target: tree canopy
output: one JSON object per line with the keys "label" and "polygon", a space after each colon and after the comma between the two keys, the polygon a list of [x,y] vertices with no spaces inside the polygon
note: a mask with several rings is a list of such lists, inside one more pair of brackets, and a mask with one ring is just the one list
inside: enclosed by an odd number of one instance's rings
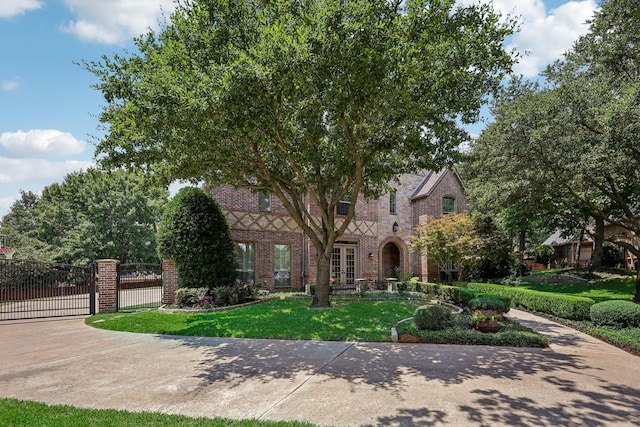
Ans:
{"label": "tree canopy", "polygon": [[158,262],[155,240],[155,224],[160,218],[161,210],[168,197],[167,191],[147,184],[140,174],[121,171],[107,172],[90,169],[85,172],[75,172],[67,175],[61,183],[54,183],[44,188],[41,197],[29,192],[23,192],[20,200],[16,201],[2,221],[2,232],[12,236],[17,251],[15,257],[78,264],[90,262],[98,258],[112,258],[124,262]]}
{"label": "tree canopy", "polygon": [[480,245],[480,240],[472,219],[466,212],[458,214],[450,214],[437,218],[432,218],[416,229],[416,236],[412,236],[411,249],[416,252],[426,255],[430,261],[436,262],[440,271],[445,272],[450,282],[454,279],[451,274],[450,263],[459,271],[459,280],[465,280],[467,270],[478,261],[478,253],[477,249]]}
{"label": "tree canopy", "polygon": [[[477,183],[487,176],[487,166],[499,163],[504,166],[491,172],[502,193],[502,207],[509,207],[509,201],[521,198],[535,208],[574,224],[581,229],[595,229],[594,235],[604,235],[604,224],[616,226],[635,235],[632,239],[620,233],[607,234],[608,240],[626,248],[639,258],[640,253],[640,151],[638,144],[640,137],[640,59],[640,34],[637,30],[640,20],[636,0],[610,0],[604,2],[591,22],[589,33],[579,39],[572,50],[545,71],[546,86],[519,86],[512,97],[499,104],[495,121],[482,136],[474,148],[477,163]],[[640,301],[640,269],[637,276],[635,301]]]}
{"label": "tree canopy", "polygon": [[[318,254],[318,276],[314,305],[326,306],[329,302],[329,263],[334,241],[344,233],[353,217],[358,196],[376,197],[386,191],[388,182],[397,175],[426,168],[437,170],[454,160],[457,146],[468,138],[459,125],[476,120],[486,95],[495,91],[515,60],[503,48],[503,41],[515,30],[512,21],[503,22],[489,5],[455,6],[456,1],[318,0],[299,1],[281,0],[184,0],[159,32],[151,32],[135,40],[139,51],[84,65],[100,79],[96,86],[107,100],[100,120],[108,125],[108,133],[96,148],[105,165],[139,167],[167,181],[178,178],[268,191],[277,196],[311,241]],[[346,218],[336,219],[334,209],[343,198],[352,201]]]}

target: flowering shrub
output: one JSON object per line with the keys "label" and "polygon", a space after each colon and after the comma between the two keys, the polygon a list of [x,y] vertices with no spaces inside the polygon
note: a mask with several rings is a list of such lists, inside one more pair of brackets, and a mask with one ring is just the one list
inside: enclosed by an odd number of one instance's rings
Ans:
{"label": "flowering shrub", "polygon": [[212,289],[206,288],[179,288],[175,293],[175,304],[180,307],[190,307],[196,310],[234,305],[251,300],[257,295],[257,289],[254,285],[244,284],[237,284],[239,285],[218,287]]}
{"label": "flowering shrub", "polygon": [[175,304],[181,307],[195,307],[196,305],[200,306],[203,304],[205,296],[207,296],[208,288],[180,288],[175,291]]}
{"label": "flowering shrub", "polygon": [[473,325],[477,325],[483,322],[496,321],[502,319],[502,314],[501,314],[494,310],[473,310],[471,316],[471,321]]}

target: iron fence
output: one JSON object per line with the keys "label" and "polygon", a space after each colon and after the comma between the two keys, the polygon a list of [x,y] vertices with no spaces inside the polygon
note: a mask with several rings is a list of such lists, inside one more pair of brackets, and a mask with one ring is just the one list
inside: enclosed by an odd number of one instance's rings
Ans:
{"label": "iron fence", "polygon": [[96,301],[95,290],[95,265],[85,266],[80,266],[21,260],[0,260],[0,320],[39,318],[94,314]]}
{"label": "iron fence", "polygon": [[156,308],[162,305],[163,290],[162,283],[162,264],[134,263],[129,264],[120,264],[118,268],[118,310],[126,309],[149,308]]}

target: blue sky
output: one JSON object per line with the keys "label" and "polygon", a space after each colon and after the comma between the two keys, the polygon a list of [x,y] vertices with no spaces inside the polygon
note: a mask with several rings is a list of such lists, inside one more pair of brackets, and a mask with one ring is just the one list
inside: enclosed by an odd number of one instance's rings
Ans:
{"label": "blue sky", "polygon": [[[60,182],[67,173],[93,166],[95,138],[102,135],[98,118],[103,101],[100,93],[90,86],[96,83],[95,77],[75,63],[96,60],[104,54],[109,56],[133,48],[131,39],[151,27],[156,27],[162,11],[169,12],[173,9],[173,0],[0,0],[0,216],[4,215],[19,196],[19,190],[39,192],[45,187],[55,182]],[[545,65],[560,57],[587,28],[583,23],[592,16],[596,6],[595,0],[566,1],[560,0],[493,0],[494,7],[502,12],[520,17],[522,31],[508,42],[521,53],[528,52],[514,71],[528,78],[535,78]],[[470,130],[478,134],[484,125],[479,124]],[[479,0],[459,0],[460,3],[473,3]]]}

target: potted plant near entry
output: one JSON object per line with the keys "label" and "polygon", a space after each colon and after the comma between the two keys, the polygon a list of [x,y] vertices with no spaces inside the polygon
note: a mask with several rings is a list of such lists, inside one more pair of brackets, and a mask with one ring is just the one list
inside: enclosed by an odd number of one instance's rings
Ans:
{"label": "potted plant near entry", "polygon": [[502,314],[499,313],[494,310],[474,310],[471,315],[471,321],[474,329],[483,332],[496,332],[499,330],[499,326],[498,321],[502,318]]}

